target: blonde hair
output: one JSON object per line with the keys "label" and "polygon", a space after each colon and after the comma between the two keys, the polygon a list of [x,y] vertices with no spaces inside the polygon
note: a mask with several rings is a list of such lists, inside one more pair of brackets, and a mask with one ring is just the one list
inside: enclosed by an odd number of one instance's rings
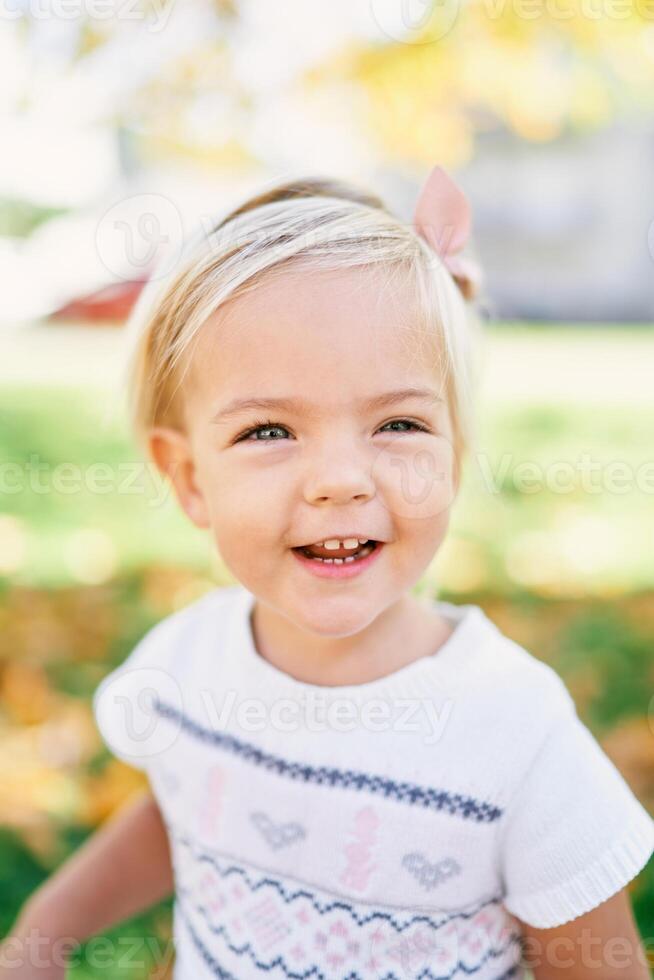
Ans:
{"label": "blonde hair", "polygon": [[249,198],[225,216],[212,228],[187,244],[175,269],[164,277],[155,276],[141,294],[127,326],[131,347],[128,365],[128,391],[131,420],[139,441],[146,447],[149,428],[164,424],[182,427],[179,392],[190,345],[207,319],[229,300],[255,288],[264,275],[281,274],[292,264],[313,270],[334,270],[356,267],[412,276],[427,332],[422,336],[437,342],[453,432],[457,467],[476,440],[473,401],[476,378],[475,355],[480,319],[432,248],[408,225],[389,212],[380,198],[343,181],[308,177],[287,181]]}

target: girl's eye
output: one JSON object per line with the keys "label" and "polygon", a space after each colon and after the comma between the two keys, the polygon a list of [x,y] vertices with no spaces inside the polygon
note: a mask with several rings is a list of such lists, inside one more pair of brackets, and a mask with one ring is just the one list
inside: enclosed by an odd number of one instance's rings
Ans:
{"label": "girl's eye", "polygon": [[258,439],[249,440],[250,436],[257,434],[263,431],[272,430],[283,431],[288,432],[285,426],[271,421],[267,422],[261,422],[245,432],[235,440],[238,442],[247,440],[252,441],[281,441],[277,437],[270,439]]}
{"label": "girl's eye", "polygon": [[[259,438],[259,433],[269,431],[285,432],[288,433],[288,429],[283,425],[270,421],[258,423],[238,437],[235,441],[261,441],[265,442],[282,441],[278,436],[271,438]],[[400,425],[410,426],[415,431],[428,432],[427,427],[422,424],[410,419],[398,419],[384,424],[379,431],[385,429],[389,426]],[[403,429],[394,431],[411,431]],[[251,440],[250,436],[257,436]]]}
{"label": "girl's eye", "polygon": [[[413,420],[407,419],[397,419],[385,424],[382,428],[385,428],[390,425],[407,425],[418,431],[427,432],[428,430],[426,426]],[[407,431],[405,430],[399,430],[402,431]]]}

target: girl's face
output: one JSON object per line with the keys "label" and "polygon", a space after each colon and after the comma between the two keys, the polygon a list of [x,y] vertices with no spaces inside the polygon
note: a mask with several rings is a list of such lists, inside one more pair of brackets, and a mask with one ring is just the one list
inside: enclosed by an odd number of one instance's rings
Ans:
{"label": "girl's face", "polygon": [[[305,630],[336,637],[358,632],[411,588],[431,561],[446,534],[450,508],[456,492],[451,425],[433,343],[417,340],[413,293],[409,283],[385,288],[380,274],[361,269],[309,272],[296,268],[231,301],[206,323],[194,344],[190,370],[184,382],[186,436],[167,429],[153,430],[152,447],[158,462],[172,476],[182,506],[197,525],[210,528],[220,555],[235,578],[256,596]],[[292,551],[295,546],[354,537],[379,541],[374,558],[353,575],[332,577],[317,574]],[[339,569],[353,572],[357,563],[344,563]]]}

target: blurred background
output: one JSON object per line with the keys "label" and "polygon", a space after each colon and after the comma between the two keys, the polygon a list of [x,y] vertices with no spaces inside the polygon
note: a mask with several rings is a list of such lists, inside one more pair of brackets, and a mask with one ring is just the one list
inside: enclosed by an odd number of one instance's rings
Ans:
{"label": "blurred background", "polygon": [[[7,933],[22,902],[104,819],[143,786],[143,775],[112,758],[101,742],[89,707],[92,691],[154,622],[213,587],[233,581],[200,532],[179,514],[166,484],[140,459],[126,428],[120,383],[124,321],[156,262],[175,263],[181,240],[266,182],[305,173],[331,174],[367,184],[408,222],[422,180],[436,161],[453,171],[474,204],[474,249],[486,272],[484,355],[479,403],[480,454],[469,463],[448,539],[418,589],[454,602],[477,602],[504,631],[562,674],[580,714],[645,806],[654,814],[654,384],[654,8],[644,0],[330,0],[329,4],[240,0],[15,0],[0,11],[0,277],[0,935]],[[114,971],[121,978],[161,977],[170,960],[170,901],[106,934],[157,940]],[[652,862],[629,887],[641,934],[654,950],[654,867]],[[69,974],[77,979],[108,975],[82,956]]]}

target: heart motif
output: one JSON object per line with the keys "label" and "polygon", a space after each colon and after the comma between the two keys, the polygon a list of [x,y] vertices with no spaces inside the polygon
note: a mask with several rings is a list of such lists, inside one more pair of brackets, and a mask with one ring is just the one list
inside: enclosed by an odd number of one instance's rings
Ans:
{"label": "heart motif", "polygon": [[250,819],[260,832],[268,844],[274,849],[278,849],[306,836],[304,828],[298,823],[276,824],[265,812],[257,811],[250,814]]}
{"label": "heart motif", "polygon": [[402,859],[402,865],[416,877],[420,884],[427,889],[431,889],[445,881],[452,876],[461,872],[461,866],[452,858],[447,858],[432,864],[421,852],[412,852],[405,855]]}

